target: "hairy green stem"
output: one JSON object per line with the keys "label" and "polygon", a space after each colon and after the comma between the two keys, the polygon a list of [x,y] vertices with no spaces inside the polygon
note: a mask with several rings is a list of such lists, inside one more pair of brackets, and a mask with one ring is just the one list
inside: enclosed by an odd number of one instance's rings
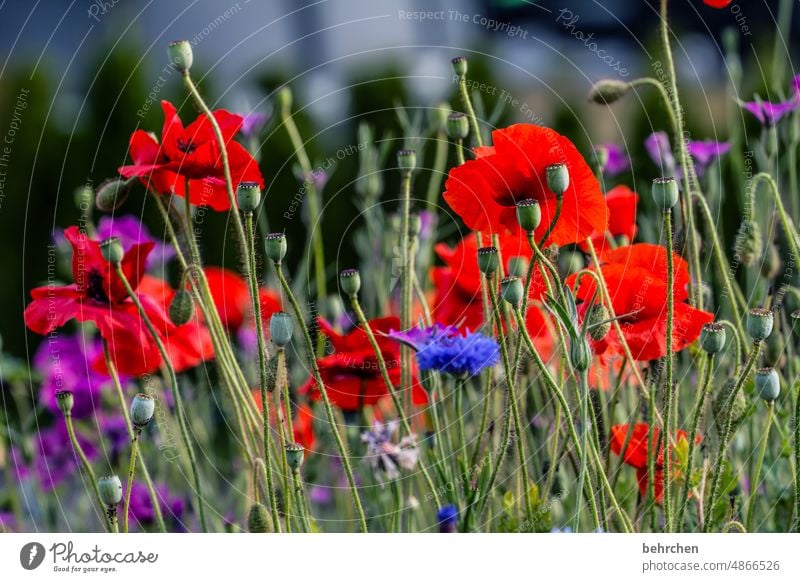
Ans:
{"label": "hairy green stem", "polygon": [[752,476],[750,495],[748,502],[746,518],[745,524],[748,531],[752,531],[754,513],[760,477],[768,443],[770,431],[773,422],[774,414],[774,401],[770,401],[766,403],[767,407],[767,418],[754,472]]}

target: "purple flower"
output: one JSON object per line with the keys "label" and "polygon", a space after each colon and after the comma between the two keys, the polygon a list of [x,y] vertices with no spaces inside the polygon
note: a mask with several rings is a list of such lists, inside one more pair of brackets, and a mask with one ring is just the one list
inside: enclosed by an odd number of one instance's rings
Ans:
{"label": "purple flower", "polygon": [[698,175],[702,175],[708,167],[722,155],[728,152],[731,148],[731,144],[727,142],[718,142],[711,140],[705,140],[701,141],[691,141],[687,144],[687,148],[695,163],[695,167]]}
{"label": "purple flower", "polygon": [[[679,179],[683,176],[682,169],[676,162],[671,151],[671,144],[669,138],[665,132],[654,132],[645,141],[645,147],[649,155],[655,164],[661,167],[663,173]],[[710,140],[688,141],[687,148],[694,161],[696,171],[698,176],[702,176],[706,169],[722,155],[728,152],[732,146],[728,143]]]}
{"label": "purple flower", "polygon": [[17,529],[17,525],[16,520],[14,516],[11,512],[0,511],[0,533],[7,533],[15,531]]}
{"label": "purple flower", "polygon": [[330,488],[322,485],[312,485],[309,489],[309,499],[312,503],[320,505],[329,505],[333,500],[333,494]]}
{"label": "purple flower", "polygon": [[130,441],[127,424],[124,417],[120,414],[112,416],[104,416],[99,419],[99,424],[103,437],[104,443],[109,447],[107,453],[112,465],[120,459],[126,458]]}
{"label": "purple flower", "polygon": [[267,114],[255,111],[245,114],[240,114],[243,118],[241,129],[242,134],[247,137],[251,137],[258,134],[263,128],[269,118]]}
{"label": "purple flower", "polygon": [[607,156],[607,160],[603,169],[604,173],[611,177],[615,176],[629,169],[630,167],[630,161],[622,147],[614,143],[600,144],[597,150],[604,149]]}
{"label": "purple flower", "polygon": [[751,102],[740,102],[740,105],[755,116],[762,125],[775,125],[782,118],[786,115],[796,110],[800,107],[800,75],[794,77],[791,84],[792,86],[793,95],[786,100],[781,102],[774,103],[758,99]]}
{"label": "purple flower", "polygon": [[[152,524],[155,519],[155,514],[148,489],[144,483],[135,480],[131,489],[131,501],[130,505],[132,520],[146,526]],[[181,521],[185,508],[185,503],[181,497],[172,495],[164,484],[155,484],[154,486],[164,520],[175,519]]]}
{"label": "purple flower", "polygon": [[499,346],[495,340],[480,333],[467,331],[462,336],[455,327],[436,324],[426,329],[413,328],[404,332],[391,331],[389,337],[406,344],[416,351],[416,357],[420,370],[435,370],[458,377],[477,375],[484,368],[494,365],[499,359]]}
{"label": "purple flower", "polygon": [[118,238],[126,251],[133,245],[151,242],[155,245],[148,257],[146,265],[148,269],[165,265],[174,257],[175,253],[173,248],[154,238],[149,231],[135,216],[129,215],[121,216],[104,216],[100,218],[97,227],[97,235],[100,240],[114,236]]}
{"label": "purple flower", "polygon": [[665,132],[661,131],[653,133],[645,139],[644,144],[648,154],[655,164],[660,167],[663,175],[674,176],[677,174],[677,165],[671,150],[672,150],[669,138]]}
{"label": "purple flower", "polygon": [[[64,421],[60,418],[53,426],[40,431],[35,441],[35,469],[40,483],[45,492],[53,489],[78,470],[80,462],[74,450]],[[76,437],[87,458],[91,461],[98,457],[98,452],[94,444],[81,433],[76,426]]]}
{"label": "purple flower", "polygon": [[397,480],[400,476],[400,468],[409,471],[414,469],[419,459],[419,451],[416,445],[415,434],[405,436],[397,443],[392,442],[399,427],[399,421],[391,421],[385,424],[375,421],[372,430],[362,433],[361,439],[367,446],[365,457],[379,482]]}
{"label": "purple flower", "polygon": [[458,509],[452,505],[446,505],[439,509],[437,513],[437,525],[438,523],[440,533],[456,533],[456,526],[458,518]]}

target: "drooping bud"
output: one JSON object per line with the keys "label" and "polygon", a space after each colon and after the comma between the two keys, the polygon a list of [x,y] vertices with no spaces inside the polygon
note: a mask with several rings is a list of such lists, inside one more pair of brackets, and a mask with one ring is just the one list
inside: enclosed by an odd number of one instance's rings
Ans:
{"label": "drooping bud", "polygon": [[560,270],[565,276],[582,270],[585,266],[585,262],[582,253],[575,251],[565,251],[560,254],[558,262]]}
{"label": "drooping bud", "polygon": [[251,533],[272,533],[274,530],[272,519],[266,507],[260,503],[254,503],[249,511],[248,520],[248,531]]}
{"label": "drooping bud", "polygon": [[181,73],[187,73],[193,64],[193,53],[191,45],[188,40],[179,40],[168,43],[168,54],[170,62],[174,69]]}
{"label": "drooping bud", "polygon": [[746,320],[746,328],[748,333],[755,342],[759,342],[765,339],[771,334],[774,323],[774,317],[771,310],[764,308],[753,308],[748,313]]}
{"label": "drooping bud", "polygon": [[588,369],[591,363],[592,355],[591,349],[586,339],[582,334],[579,337],[571,339],[570,344],[570,362],[573,368],[578,372],[582,372]]}
{"label": "drooping bud", "polygon": [[460,77],[464,77],[467,73],[468,67],[468,63],[466,57],[458,56],[451,59],[451,63],[455,74]]}
{"label": "drooping bud", "polygon": [[779,376],[775,369],[771,367],[765,367],[757,370],[754,377],[756,390],[760,398],[767,402],[772,402],[776,400],[780,394],[780,381]]}
{"label": "drooping bud", "polygon": [[259,206],[261,199],[261,191],[258,182],[241,182],[237,188],[237,200],[239,208],[242,212],[253,212]]}
{"label": "drooping bud", "polygon": [[174,324],[178,326],[184,325],[190,321],[194,315],[194,303],[191,295],[187,290],[180,289],[174,294],[169,306],[168,310],[170,321]]}
{"label": "drooping bud", "polygon": [[516,202],[516,213],[518,222],[521,228],[527,232],[532,232],[540,225],[542,217],[541,209],[537,200],[533,199],[526,199]]}
{"label": "drooping bud", "polygon": [[147,425],[152,418],[155,410],[155,400],[151,394],[139,393],[133,399],[130,412],[132,422],[137,428],[141,428]]}
{"label": "drooping bud", "polygon": [[62,390],[57,392],[56,393],[56,400],[58,407],[64,415],[70,415],[74,405],[74,396],[72,392],[68,390]]}
{"label": "drooping bud", "polygon": [[291,89],[287,86],[283,86],[278,89],[275,95],[275,103],[277,111],[283,116],[288,116],[291,112],[293,101],[293,95]]}
{"label": "drooping bud", "polygon": [[496,272],[499,267],[499,258],[498,249],[495,247],[483,247],[477,250],[477,258],[479,270],[488,277],[490,277]]}
{"label": "drooping bud", "polygon": [[678,187],[674,177],[661,177],[653,180],[652,189],[652,194],[654,201],[659,209],[666,211],[672,208],[677,204],[679,197]]}
{"label": "drooping bud", "polygon": [[112,212],[120,208],[128,198],[130,188],[127,182],[117,179],[111,179],[102,183],[98,188],[95,195],[95,204],[97,209],[103,212]]}
{"label": "drooping bud", "polygon": [[280,263],[284,257],[287,251],[287,241],[284,233],[268,233],[265,238],[265,246],[267,257],[275,263]]}
{"label": "drooping bud", "polygon": [[780,272],[781,260],[779,252],[775,244],[770,243],[765,250],[760,270],[763,277],[769,280],[773,279]]}
{"label": "drooping bud", "polygon": [[587,315],[588,321],[588,325],[587,332],[591,338],[598,341],[604,338],[609,332],[611,327],[610,314],[607,308],[602,304],[598,303],[593,306]]}
{"label": "drooping bud", "polygon": [[604,104],[608,105],[613,103],[625,95],[630,90],[631,86],[628,82],[611,79],[606,79],[597,82],[590,91],[589,96],[589,101],[599,104]]}
{"label": "drooping bud", "polygon": [[720,352],[724,349],[726,341],[726,331],[724,325],[714,322],[703,325],[700,336],[700,344],[703,350],[709,354],[716,354]]}
{"label": "drooping bud", "polygon": [[357,295],[360,289],[361,285],[360,272],[356,269],[345,269],[340,272],[339,277],[340,285],[343,292],[350,297]]}
{"label": "drooping bud", "polygon": [[114,265],[118,264],[123,260],[125,252],[118,237],[110,237],[100,242],[99,246],[101,253],[105,260]]}
{"label": "drooping bud", "polygon": [[453,112],[447,117],[446,130],[449,138],[455,140],[463,140],[468,136],[469,130],[469,121],[466,115],[460,112]]}
{"label": "drooping bud", "polygon": [[524,288],[522,280],[518,277],[506,277],[501,280],[500,287],[502,298],[514,307],[519,307],[522,301],[524,293]]}
{"label": "drooping bud", "polygon": [[526,277],[528,270],[529,260],[522,256],[516,256],[508,259],[508,275],[522,278]]}
{"label": "drooping bud", "polygon": [[752,266],[755,262],[763,254],[763,241],[758,223],[752,220],[745,219],[741,223],[735,239],[735,254],[744,266]]}
{"label": "drooping bud", "polygon": [[105,476],[98,479],[98,487],[101,501],[107,506],[116,506],[122,501],[122,485],[118,476],[114,475]]}
{"label": "drooping bud", "polygon": [[569,172],[565,163],[555,163],[547,166],[545,171],[546,173],[546,181],[549,189],[558,197],[562,196],[569,186],[570,180]]}
{"label": "drooping bud", "polygon": [[277,312],[272,314],[270,321],[270,333],[271,341],[276,345],[283,348],[291,342],[293,331],[293,321],[291,315],[285,312]]}
{"label": "drooping bud", "polygon": [[408,172],[413,172],[416,167],[416,154],[415,150],[405,149],[398,152],[397,157],[398,167],[402,170]]}
{"label": "drooping bud", "polygon": [[285,448],[287,463],[292,470],[298,470],[304,459],[304,447],[298,443],[287,443]]}

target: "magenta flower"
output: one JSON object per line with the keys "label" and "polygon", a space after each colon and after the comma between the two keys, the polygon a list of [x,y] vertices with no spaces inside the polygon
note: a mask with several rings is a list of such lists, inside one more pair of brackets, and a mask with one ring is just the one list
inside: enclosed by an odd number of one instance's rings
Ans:
{"label": "magenta flower", "polygon": [[154,247],[147,258],[146,265],[147,270],[157,267],[166,265],[175,255],[174,249],[160,240],[152,236],[148,229],[135,216],[129,215],[121,216],[102,216],[98,222],[97,229],[97,237],[99,241],[112,237],[118,237],[123,247],[127,251],[136,244],[153,243]]}
{"label": "magenta flower", "polygon": [[[155,514],[148,489],[144,483],[135,480],[131,489],[131,514],[133,522],[147,527],[155,521]],[[164,484],[153,484],[162,514],[166,522],[172,520],[180,522],[185,510],[185,504],[183,498],[171,494]]]}
{"label": "magenta flower", "polygon": [[629,169],[630,167],[630,161],[623,148],[615,143],[607,143],[599,145],[597,150],[604,149],[607,156],[607,160],[603,169],[603,173],[610,177],[613,177]]}
{"label": "magenta flower", "polygon": [[800,107],[800,74],[792,80],[792,88],[793,94],[787,100],[775,103],[767,101],[758,100],[750,102],[740,102],[740,105],[756,117],[762,125],[775,125],[786,115],[796,110]]}
{"label": "magenta flower", "polygon": [[269,119],[267,114],[255,111],[245,114],[240,114],[242,117],[242,125],[240,131],[243,136],[250,137],[257,135],[263,128]]}
{"label": "magenta flower", "polygon": [[702,141],[691,141],[687,144],[687,148],[695,163],[695,167],[698,175],[702,175],[708,167],[718,159],[722,155],[728,152],[731,148],[731,144],[727,142],[719,142],[711,140],[704,140]]}
{"label": "magenta flower", "polygon": [[653,133],[645,139],[644,145],[649,156],[657,166],[659,166],[663,175],[668,176],[676,176],[677,172],[677,164],[672,153],[672,147],[666,132],[660,131]]}

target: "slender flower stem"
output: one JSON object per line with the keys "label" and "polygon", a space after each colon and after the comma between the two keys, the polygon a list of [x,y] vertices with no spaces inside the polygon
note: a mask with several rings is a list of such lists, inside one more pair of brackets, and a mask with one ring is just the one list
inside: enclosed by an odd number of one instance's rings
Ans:
{"label": "slender flower stem", "polygon": [[323,381],[315,355],[315,347],[304,319],[304,315],[296,298],[282,271],[281,262],[274,262],[274,267],[284,293],[290,301],[301,329],[306,347],[307,356],[316,385],[322,397],[327,416],[342,463],[357,513],[360,527],[364,534],[368,531],[365,514],[360,500],[347,450],[340,434],[327,390]]}
{"label": "slender flower stem", "polygon": [[188,455],[194,483],[194,492],[197,504],[202,532],[207,532],[204,504],[195,454],[189,435],[186,415],[178,386],[176,373],[169,358],[169,355],[159,335],[127,278],[119,262],[114,267],[118,276],[136,307],[155,343],[163,360],[163,364],[167,369],[183,442]]}
{"label": "slender flower stem", "polygon": [[97,478],[77,438],[72,421],[72,416],[69,412],[64,414],[67,431],[74,450],[78,456],[85,472],[91,483],[95,498],[104,515],[106,516],[105,525],[108,531],[112,531],[113,523],[105,511],[106,507],[101,498]]}
{"label": "slender flower stem", "polygon": [[[401,195],[401,250],[402,272],[401,301],[401,326],[405,331],[412,327],[412,307],[413,269],[409,229],[410,229],[411,187],[412,170],[402,170]],[[401,344],[401,390],[407,403],[411,392],[411,351],[409,347]]]}
{"label": "slender flower stem", "polygon": [[470,123],[471,131],[474,137],[475,143],[478,147],[482,147],[483,143],[477,118],[468,90],[466,75],[459,75],[458,84],[459,93],[468,117]]}
{"label": "slender flower stem", "polygon": [[547,240],[550,235],[553,231],[559,218],[562,211],[563,203],[563,195],[557,197],[556,211],[554,215],[544,234],[543,234],[538,243],[538,246],[541,247]]}
{"label": "slender flower stem", "polygon": [[117,512],[117,506],[106,506],[105,514],[109,524],[110,532],[113,533],[119,533],[119,528]]}
{"label": "slender flower stem", "polygon": [[[666,431],[672,431],[672,418],[675,405],[674,399],[673,372],[673,343],[674,311],[674,266],[671,210],[664,210],[663,216],[664,232],[666,241],[667,261],[667,319],[666,323],[665,386],[666,410],[664,422]],[[664,469],[663,504],[666,533],[671,533],[673,528],[672,518],[671,491],[672,487],[671,454],[669,443],[665,443],[666,451],[664,457]]]}
{"label": "slender flower stem", "polygon": [[458,451],[458,457],[466,469],[467,457],[466,448],[467,446],[465,432],[465,426],[463,414],[463,393],[466,388],[464,381],[455,381],[455,396],[456,418],[459,442]]}
{"label": "slender flower stem", "polygon": [[[589,424],[590,423],[588,401],[589,397],[588,392],[588,372],[586,370],[579,372],[579,403],[581,419],[580,418],[581,428],[581,440],[578,483],[578,491],[582,491],[587,480],[588,466],[588,460],[589,438],[590,431]],[[582,509],[582,496],[578,494],[577,499],[574,521],[574,531],[580,531],[580,520]]]}
{"label": "slender flower stem", "polygon": [[750,496],[748,501],[747,514],[745,524],[747,530],[752,532],[753,520],[757,494],[760,481],[760,477],[768,443],[770,431],[774,416],[774,401],[770,401],[766,403],[767,407],[767,419],[757,460],[754,473],[752,477]]}
{"label": "slender flower stem", "polygon": [[128,469],[127,489],[125,494],[125,498],[123,518],[123,533],[128,533],[129,529],[129,524],[130,502],[135,470],[137,454],[138,450],[139,438],[141,434],[141,429],[135,426],[132,441],[130,459]]}
{"label": "slender flower stem", "polygon": [[432,212],[436,212],[438,199],[441,193],[441,186],[443,178],[445,174],[445,166],[447,162],[448,141],[446,133],[440,130],[437,134],[433,165],[430,180],[428,184],[426,199],[427,203],[427,209]]}
{"label": "slender flower stem", "polygon": [[795,473],[794,477],[795,483],[795,511],[793,532],[800,533],[800,376],[794,381],[792,393],[795,399],[794,422],[794,441]]}

